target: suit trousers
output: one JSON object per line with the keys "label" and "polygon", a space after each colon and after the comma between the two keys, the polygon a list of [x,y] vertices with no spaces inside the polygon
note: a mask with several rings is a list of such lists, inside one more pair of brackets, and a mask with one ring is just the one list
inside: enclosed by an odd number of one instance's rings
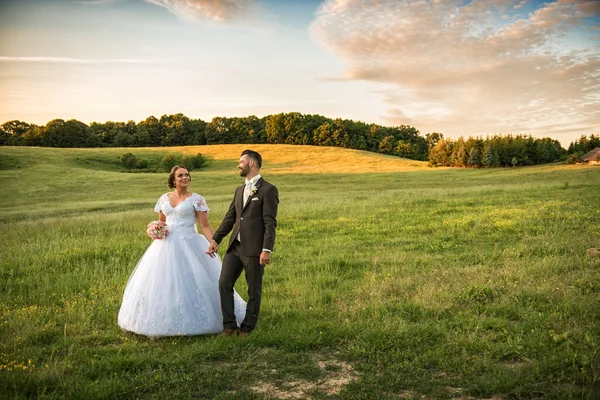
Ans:
{"label": "suit trousers", "polygon": [[219,288],[224,329],[237,329],[237,324],[234,309],[234,286],[242,271],[244,271],[248,289],[248,299],[245,317],[239,329],[244,332],[251,332],[256,326],[260,309],[262,290],[262,280],[264,273],[264,267],[259,264],[260,257],[247,257],[240,255],[240,242],[235,240],[225,255],[223,262],[219,283]]}

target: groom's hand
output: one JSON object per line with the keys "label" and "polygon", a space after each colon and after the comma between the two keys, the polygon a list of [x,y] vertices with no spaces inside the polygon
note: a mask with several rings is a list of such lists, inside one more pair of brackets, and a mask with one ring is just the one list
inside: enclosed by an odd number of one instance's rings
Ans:
{"label": "groom's hand", "polygon": [[260,257],[259,262],[261,266],[264,266],[270,263],[271,255],[271,253],[266,251],[262,251]]}
{"label": "groom's hand", "polygon": [[212,258],[214,258],[216,255],[217,250],[218,252],[219,245],[217,242],[211,239],[210,242],[210,244],[207,251],[204,253],[207,254]]}

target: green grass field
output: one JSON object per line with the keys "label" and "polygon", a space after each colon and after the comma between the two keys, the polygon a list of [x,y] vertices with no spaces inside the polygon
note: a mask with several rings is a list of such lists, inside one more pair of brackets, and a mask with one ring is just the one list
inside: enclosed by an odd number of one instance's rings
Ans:
{"label": "green grass field", "polygon": [[[509,169],[429,169],[423,163],[355,151],[330,148],[260,145],[254,147],[264,155],[263,175],[280,189],[278,238],[272,263],[265,272],[262,310],[258,328],[247,340],[207,336],[148,339],[121,332],[116,323],[122,292],[131,271],[150,242],[144,226],[156,217],[152,209],[158,197],[167,191],[165,174],[122,173],[117,161],[126,151],[149,158],[175,149],[95,149],[0,148],[1,203],[0,208],[0,398],[186,398],[251,399],[277,398],[344,399],[600,399],[600,257],[586,254],[586,250],[600,247],[600,168],[557,165]],[[235,169],[242,145],[178,148],[174,150],[193,154],[200,152],[212,159],[207,169],[192,172],[192,189],[207,198],[212,226],[216,229],[229,205],[235,187],[242,182]],[[245,282],[241,278],[236,289],[245,297]]]}

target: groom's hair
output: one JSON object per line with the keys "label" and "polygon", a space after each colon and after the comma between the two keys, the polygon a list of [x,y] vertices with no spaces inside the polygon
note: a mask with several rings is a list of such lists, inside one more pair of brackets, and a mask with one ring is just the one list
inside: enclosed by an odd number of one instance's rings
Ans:
{"label": "groom's hair", "polygon": [[258,169],[260,169],[262,165],[262,159],[261,155],[257,152],[252,150],[244,150],[241,154],[241,156],[247,155],[250,159],[254,160],[258,167]]}

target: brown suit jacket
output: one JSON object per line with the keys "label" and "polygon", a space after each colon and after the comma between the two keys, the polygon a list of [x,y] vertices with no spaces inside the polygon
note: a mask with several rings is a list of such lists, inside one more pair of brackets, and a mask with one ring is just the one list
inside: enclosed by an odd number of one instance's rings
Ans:
{"label": "brown suit jacket", "polygon": [[236,239],[239,231],[241,244],[240,255],[245,256],[260,256],[262,249],[274,250],[277,219],[276,221],[279,200],[277,187],[265,181],[262,177],[256,182],[257,191],[250,196],[246,204],[242,204],[245,185],[239,186],[236,190],[231,204],[221,224],[212,238],[219,244],[228,233],[232,232],[229,242],[228,251]]}

